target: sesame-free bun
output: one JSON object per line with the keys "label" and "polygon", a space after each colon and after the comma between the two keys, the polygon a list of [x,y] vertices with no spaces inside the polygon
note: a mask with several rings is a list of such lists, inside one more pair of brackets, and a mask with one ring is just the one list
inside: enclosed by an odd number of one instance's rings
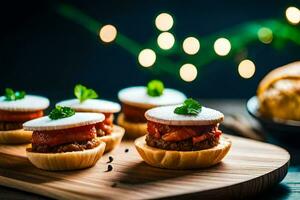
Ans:
{"label": "sesame-free bun", "polygon": [[150,121],[168,125],[190,126],[212,125],[222,122],[224,118],[224,115],[220,112],[210,108],[202,107],[202,108],[201,112],[197,115],[181,115],[174,113],[175,108],[182,105],[174,105],[170,106],[163,106],[154,108],[147,111],[146,111],[145,115],[146,119]]}
{"label": "sesame-free bun", "polygon": [[78,112],[91,112],[110,113],[116,113],[120,111],[121,110],[121,106],[117,103],[111,101],[96,99],[88,99],[81,103],[80,102],[78,99],[69,99],[71,100],[67,100],[59,102],[55,105],[71,107],[73,109]]}
{"label": "sesame-free bun", "polygon": [[31,141],[32,135],[32,131],[26,131],[22,129],[18,129],[16,130],[0,131],[0,144],[19,144],[30,143]]}
{"label": "sesame-free bun", "polygon": [[0,110],[15,112],[29,112],[38,111],[46,109],[49,105],[49,100],[46,98],[41,96],[31,95],[24,95],[26,96],[22,99],[13,101],[6,101],[4,96],[1,96],[0,99]]}
{"label": "sesame-free bun", "polygon": [[195,151],[177,151],[165,150],[152,147],[148,146],[145,140],[145,136],[135,139],[135,146],[138,152],[145,162],[150,165],[155,167],[171,169],[193,169],[204,168],[212,166],[220,162],[225,157],[229,150],[231,146],[231,142],[229,139],[222,137],[220,139],[220,143],[215,147],[203,150]]}
{"label": "sesame-free bun", "polygon": [[146,134],[147,134],[147,123],[142,123],[130,122],[126,120],[123,113],[120,113],[118,116],[117,120],[117,124],[124,128],[126,131],[125,137],[130,138],[135,138],[140,137]]}
{"label": "sesame-free bun", "polygon": [[186,98],[186,96],[181,92],[177,90],[168,88],[165,88],[162,95],[157,97],[152,97],[147,94],[147,88],[143,86],[137,86],[135,87],[131,87],[120,90],[118,94],[118,97],[121,102],[126,104],[143,108],[150,108],[158,106],[177,104],[179,104],[183,102]]}
{"label": "sesame-free bun", "polygon": [[300,79],[300,61],[296,61],[275,69],[266,75],[260,83],[258,87],[257,94],[259,96],[263,93],[271,86],[277,81],[283,79]]}
{"label": "sesame-free bun", "polygon": [[91,167],[95,165],[97,161],[101,158],[104,152],[105,148],[105,144],[104,142],[100,142],[100,143],[96,148],[80,151],[69,152],[61,153],[41,153],[33,152],[32,153],[31,148],[27,148],[26,153],[28,158],[32,164],[38,168],[45,170],[55,171],[64,170],[70,170],[81,169]]}
{"label": "sesame-free bun", "polygon": [[300,60],[280,67],[273,70],[264,77],[260,83],[257,90],[257,95],[259,102],[259,113],[264,117],[282,121],[289,120],[300,121]]}
{"label": "sesame-free bun", "polygon": [[47,116],[32,120],[29,121],[23,124],[23,126],[25,130],[36,131],[43,131],[58,130],[71,128],[89,125],[101,122],[105,119],[104,115],[100,113],[75,113],[73,116],[65,118],[58,119],[56,120],[52,120]]}
{"label": "sesame-free bun", "polygon": [[99,137],[97,138],[106,143],[105,152],[108,152],[112,150],[118,146],[120,144],[125,132],[124,128],[121,127],[116,125],[113,125],[113,132],[109,135]]}

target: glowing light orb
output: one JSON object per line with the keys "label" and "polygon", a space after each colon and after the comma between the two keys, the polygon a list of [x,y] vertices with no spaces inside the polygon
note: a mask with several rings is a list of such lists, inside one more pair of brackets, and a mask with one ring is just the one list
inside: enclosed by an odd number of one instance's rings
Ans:
{"label": "glowing light orb", "polygon": [[258,37],[261,42],[267,44],[271,43],[273,39],[273,33],[271,29],[264,27],[259,29],[257,35],[258,33]]}
{"label": "glowing light orb", "polygon": [[194,65],[190,64],[184,64],[180,69],[179,73],[181,78],[185,81],[188,82],[190,82],[196,79],[197,75],[197,69]]}
{"label": "glowing light orb", "polygon": [[173,25],[174,21],[172,16],[170,14],[166,13],[162,13],[158,15],[155,20],[155,24],[158,30],[159,29],[161,31],[167,31],[171,29]]}
{"label": "glowing light orb", "polygon": [[300,21],[300,10],[298,8],[294,7],[288,7],[286,10],[285,14],[288,21],[292,24],[298,24]]}
{"label": "glowing light orb", "polygon": [[100,39],[104,42],[108,43],[114,41],[117,35],[117,30],[114,26],[109,24],[110,25],[106,25],[101,28],[99,34]]}
{"label": "glowing light orb", "polygon": [[194,55],[195,54],[199,51],[200,47],[200,43],[198,39],[194,37],[189,37],[185,39],[183,43],[183,48],[184,52],[190,55]]}
{"label": "glowing light orb", "polygon": [[214,49],[217,55],[221,56],[225,56],[230,52],[231,48],[231,44],[229,40],[225,38],[220,38],[216,40],[214,44]]}
{"label": "glowing light orb", "polygon": [[153,65],[155,63],[156,59],[156,55],[154,51],[150,49],[144,49],[139,53],[138,58],[138,60],[141,66],[142,65],[144,67],[149,67]]}
{"label": "glowing light orb", "polygon": [[157,41],[159,47],[165,50],[167,50],[173,47],[173,46],[175,42],[175,38],[174,38],[173,34],[172,34],[168,32],[164,32],[162,33],[158,36]]}
{"label": "glowing light orb", "polygon": [[238,67],[238,72],[241,77],[247,79],[251,78],[254,74],[255,72],[255,64],[250,60],[246,59],[246,60],[241,61]]}

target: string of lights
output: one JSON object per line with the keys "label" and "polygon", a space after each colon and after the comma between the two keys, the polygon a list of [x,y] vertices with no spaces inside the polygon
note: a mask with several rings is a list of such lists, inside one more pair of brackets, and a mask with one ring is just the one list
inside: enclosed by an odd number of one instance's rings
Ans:
{"label": "string of lights", "polygon": [[[178,76],[184,81],[191,82],[197,78],[198,70],[203,66],[217,59],[227,56],[233,56],[239,53],[250,43],[259,41],[265,44],[273,44],[274,34],[279,42],[274,42],[275,47],[282,41],[290,41],[300,46],[300,29],[294,25],[300,24],[300,10],[295,7],[287,7],[285,14],[286,18],[289,23],[279,20],[264,20],[246,23],[218,33],[209,36],[203,37],[190,36],[182,40],[177,40],[172,33],[172,29],[174,24],[174,18],[168,13],[161,13],[155,19],[155,26],[160,32],[157,37],[156,41],[152,40],[143,45],[138,43],[131,39],[120,33],[115,26],[110,24],[104,25],[72,6],[64,4],[60,4],[56,9],[59,14],[81,25],[91,32],[98,34],[101,41],[105,43],[115,43],[136,57],[138,62],[142,67],[149,68],[154,67],[156,72],[163,72]],[[237,72],[242,78],[249,79],[254,75],[256,66],[252,60],[244,56],[240,61],[237,67]],[[176,62],[169,58],[170,55],[177,55],[180,59]],[[178,69],[177,73],[174,69]]]}

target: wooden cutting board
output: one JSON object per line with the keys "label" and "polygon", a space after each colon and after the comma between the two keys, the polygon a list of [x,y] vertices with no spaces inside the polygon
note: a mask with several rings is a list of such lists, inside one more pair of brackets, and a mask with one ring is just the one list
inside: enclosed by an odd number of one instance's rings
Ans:
{"label": "wooden cutting board", "polygon": [[[30,164],[25,155],[25,146],[0,146],[0,185],[6,186],[58,199],[132,199],[167,198],[176,197],[178,199],[204,198],[202,199],[225,198],[240,198],[248,195],[252,195],[262,191],[271,186],[280,182],[285,176],[287,172],[290,156],[287,151],[279,147],[273,145],[233,136],[226,136],[232,139],[232,148],[223,162],[211,168],[199,170],[172,170],[160,169],[149,166],[142,161],[135,149],[132,141],[123,141],[117,150],[103,156],[95,167],[83,170],[64,172],[52,172],[39,170]],[[113,156],[113,161],[109,164],[113,167],[112,171],[107,172],[109,156]],[[127,153],[124,151],[128,149]]]}

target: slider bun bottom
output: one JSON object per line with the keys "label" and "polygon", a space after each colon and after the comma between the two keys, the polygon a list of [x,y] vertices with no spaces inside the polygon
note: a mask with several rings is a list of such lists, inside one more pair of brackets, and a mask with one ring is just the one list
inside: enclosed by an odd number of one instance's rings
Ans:
{"label": "slider bun bottom", "polygon": [[26,131],[23,129],[18,129],[16,130],[0,131],[0,144],[17,144],[30,143],[31,141],[32,135],[32,131]]}
{"label": "slider bun bottom", "polygon": [[31,152],[29,148],[26,151],[27,156],[31,163],[38,168],[45,170],[55,171],[66,170],[70,170],[81,169],[91,167],[95,165],[97,161],[101,158],[104,152],[106,144],[104,142],[100,142],[100,144],[96,147],[95,148],[82,151],[78,151],[61,153],[43,153]]}
{"label": "slider bun bottom", "polygon": [[203,150],[195,151],[173,151],[160,149],[151,147],[146,144],[145,140],[145,136],[139,138],[135,140],[135,146],[138,152],[145,162],[150,165],[155,167],[171,169],[191,169],[204,168],[212,166],[220,162],[225,156],[228,152],[231,146],[231,142],[229,139],[221,137],[220,139],[220,143],[216,146],[212,148]]}
{"label": "slider bun bottom", "polygon": [[125,129],[119,126],[115,125],[113,127],[113,132],[109,135],[99,137],[97,138],[106,143],[105,152],[108,152],[112,150],[120,144],[125,132]]}
{"label": "slider bun bottom", "polygon": [[123,113],[120,113],[118,116],[117,121],[118,125],[123,126],[121,127],[125,128],[126,132],[125,136],[128,138],[137,138],[145,135],[146,133],[147,135],[147,123],[140,123],[130,122],[126,120]]}

